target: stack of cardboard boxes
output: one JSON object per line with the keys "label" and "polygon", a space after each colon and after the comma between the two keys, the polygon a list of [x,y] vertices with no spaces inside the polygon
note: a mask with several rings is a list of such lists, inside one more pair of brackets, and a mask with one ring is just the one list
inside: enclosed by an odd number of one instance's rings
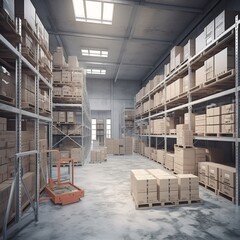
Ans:
{"label": "stack of cardboard boxes", "polygon": [[179,201],[196,201],[200,200],[199,195],[199,181],[198,177],[192,174],[178,174],[177,176],[178,180],[179,192]]}
{"label": "stack of cardboard boxes", "polygon": [[145,205],[149,207],[150,206],[167,206],[170,202],[172,206],[173,205],[178,205],[178,203],[192,203],[200,200],[199,195],[199,182],[198,177],[191,174],[186,174],[172,175],[160,169],[146,169],[148,170],[140,169],[135,170],[131,170],[131,192],[133,196],[135,203],[136,207],[140,207]]}
{"label": "stack of cardboard boxes", "polygon": [[235,199],[235,194],[236,172],[236,168],[231,167],[216,163],[210,162],[200,162],[199,165],[198,171],[199,177],[199,182],[203,184],[208,187],[212,188],[215,192],[216,193],[220,193],[232,198],[233,202]]}
{"label": "stack of cardboard boxes", "polygon": [[149,169],[148,172],[154,176],[157,180],[157,199],[160,203],[177,202],[178,200],[178,181],[176,176],[171,175],[168,173],[162,170],[158,169]]}
{"label": "stack of cardboard boxes", "polygon": [[99,163],[107,160],[107,148],[105,147],[101,147],[103,148],[92,149],[91,152],[91,162],[94,163]]}
{"label": "stack of cardboard boxes", "polygon": [[171,153],[167,152],[166,155],[165,159],[165,163],[164,164],[166,168],[170,170],[174,170],[174,157],[175,157],[174,153]]}
{"label": "stack of cardboard boxes", "polygon": [[[122,155],[126,154],[128,155],[133,153],[133,138],[131,137],[126,137],[122,139],[106,139],[105,145],[107,148],[107,153],[109,154]],[[136,142],[135,143],[136,145]]]}
{"label": "stack of cardboard boxes", "polygon": [[146,171],[144,170],[132,170],[131,173],[131,184],[132,194],[136,205],[152,203],[156,203],[157,201],[157,182],[156,178]]}
{"label": "stack of cardboard boxes", "polygon": [[174,172],[177,173],[187,174],[190,173],[194,174],[195,172],[195,151],[193,147],[193,134],[191,130],[189,130],[189,126],[186,124],[180,124],[178,125],[177,126],[177,143],[174,147]]}

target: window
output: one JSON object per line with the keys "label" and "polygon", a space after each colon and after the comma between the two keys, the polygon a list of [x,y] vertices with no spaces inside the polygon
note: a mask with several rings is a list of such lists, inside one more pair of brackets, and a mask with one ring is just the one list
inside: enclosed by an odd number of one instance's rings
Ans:
{"label": "window", "polygon": [[92,119],[92,140],[96,140],[96,119]]}
{"label": "window", "polygon": [[111,25],[112,23],[113,14],[114,4],[110,3],[96,1],[90,0],[73,0],[73,4],[75,16],[76,21],[87,22],[94,23],[107,24]]}
{"label": "window", "polygon": [[103,57],[107,58],[108,56],[108,51],[104,50],[100,50],[86,49],[82,49],[81,51],[83,56],[99,57]]}
{"label": "window", "polygon": [[87,72],[87,74],[100,75],[106,75],[106,70],[104,69],[89,69],[88,67]]}
{"label": "window", "polygon": [[111,119],[106,119],[106,138],[111,138]]}

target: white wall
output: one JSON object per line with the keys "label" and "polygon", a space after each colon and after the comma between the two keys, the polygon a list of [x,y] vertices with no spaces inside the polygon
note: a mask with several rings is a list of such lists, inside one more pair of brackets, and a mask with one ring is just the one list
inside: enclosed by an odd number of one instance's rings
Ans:
{"label": "white wall", "polygon": [[109,110],[111,111],[112,127],[112,138],[119,138],[120,122],[120,115],[124,107],[134,107],[134,98],[136,94],[140,88],[140,82],[136,81],[119,80],[115,83],[111,80],[89,79],[87,77],[87,88],[90,104],[90,109],[94,111],[99,110],[105,110],[103,111]]}

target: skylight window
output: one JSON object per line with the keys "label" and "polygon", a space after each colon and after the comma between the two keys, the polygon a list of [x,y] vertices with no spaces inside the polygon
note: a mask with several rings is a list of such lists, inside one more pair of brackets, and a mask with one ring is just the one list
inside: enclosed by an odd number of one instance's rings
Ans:
{"label": "skylight window", "polygon": [[111,25],[112,23],[113,14],[114,4],[110,3],[96,1],[90,0],[72,0],[75,14],[76,21],[87,22],[94,23],[107,24]]}
{"label": "skylight window", "polygon": [[83,56],[99,57],[106,57],[104,58],[108,57],[108,51],[104,50],[100,50],[86,49],[82,49],[81,51]]}
{"label": "skylight window", "polygon": [[106,70],[104,69],[92,69],[88,68],[87,70],[87,74],[100,75],[106,75]]}

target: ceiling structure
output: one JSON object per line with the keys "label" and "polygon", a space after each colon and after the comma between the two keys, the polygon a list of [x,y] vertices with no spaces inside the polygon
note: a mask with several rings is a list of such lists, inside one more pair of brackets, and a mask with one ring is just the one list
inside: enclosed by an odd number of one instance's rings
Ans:
{"label": "ceiling structure", "polygon": [[[114,7],[112,24],[87,23],[75,20],[74,10],[72,0],[32,0],[38,14],[45,27],[48,31],[50,35],[50,49],[53,53],[57,46],[63,47],[66,56],[77,56],[80,64],[85,68],[102,69],[106,70],[106,75],[98,74],[86,76],[96,79],[110,79],[114,81],[129,80],[134,80],[143,82],[151,77],[156,73],[159,66],[169,54],[169,50],[175,45],[185,38],[189,31],[215,6],[221,1],[219,0],[143,0],[96,0],[100,2],[114,3]],[[82,54],[82,49],[92,49],[108,51],[108,57],[90,56],[86,56]]]}

